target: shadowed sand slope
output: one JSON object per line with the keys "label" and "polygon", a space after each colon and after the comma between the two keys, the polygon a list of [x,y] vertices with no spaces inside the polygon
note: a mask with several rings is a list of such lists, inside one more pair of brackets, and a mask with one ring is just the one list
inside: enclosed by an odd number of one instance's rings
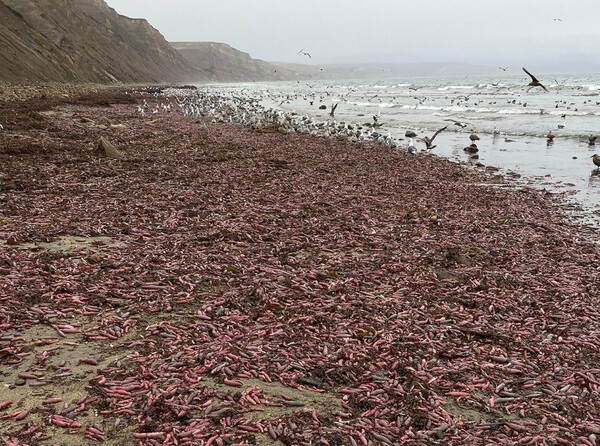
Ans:
{"label": "shadowed sand slope", "polygon": [[162,35],[145,20],[128,18],[118,14],[102,0],[0,0],[0,80],[13,82],[52,81],[91,82],[107,83],[116,82],[164,82],[201,80],[202,76],[188,65],[177,51],[168,44]]}

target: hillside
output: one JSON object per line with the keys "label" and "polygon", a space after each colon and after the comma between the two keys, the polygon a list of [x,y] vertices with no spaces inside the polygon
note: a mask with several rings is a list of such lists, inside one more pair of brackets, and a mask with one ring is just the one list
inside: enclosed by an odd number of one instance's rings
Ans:
{"label": "hillside", "polygon": [[184,57],[186,61],[200,72],[209,81],[235,82],[248,81],[267,81],[296,79],[295,71],[276,66],[262,60],[251,58],[249,54],[238,50],[224,43],[210,42],[171,42],[172,46]]}
{"label": "hillside", "polygon": [[128,18],[119,14],[102,0],[0,0],[0,80],[14,82],[54,81],[69,82],[96,82],[100,83],[121,82],[166,82],[202,80],[202,76],[188,65],[180,54],[171,47],[161,34],[145,20]]}

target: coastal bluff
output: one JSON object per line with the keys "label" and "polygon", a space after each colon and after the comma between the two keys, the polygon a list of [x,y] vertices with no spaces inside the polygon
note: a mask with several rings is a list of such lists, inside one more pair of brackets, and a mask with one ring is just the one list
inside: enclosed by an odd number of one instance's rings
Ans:
{"label": "coastal bluff", "polygon": [[202,76],[185,62],[184,58],[167,42],[163,36],[144,19],[132,19],[119,14],[102,0],[0,0],[0,81],[19,83],[43,82],[146,83],[189,81],[203,81]]}
{"label": "coastal bluff", "polygon": [[171,42],[172,47],[180,53],[188,63],[201,73],[203,77],[210,81],[231,82],[256,81],[271,81],[295,79],[297,75],[294,71],[259,59],[252,58],[249,54],[236,49],[225,43],[211,42]]}

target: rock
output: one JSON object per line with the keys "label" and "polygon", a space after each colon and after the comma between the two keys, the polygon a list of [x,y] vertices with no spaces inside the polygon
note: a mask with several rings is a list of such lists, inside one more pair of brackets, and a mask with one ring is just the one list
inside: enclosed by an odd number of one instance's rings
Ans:
{"label": "rock", "polygon": [[103,257],[101,253],[94,253],[88,256],[88,261],[95,264],[99,263],[102,261]]}
{"label": "rock", "polygon": [[322,105],[320,106],[319,107],[320,110],[324,110],[328,107],[326,105]]}
{"label": "rock", "polygon": [[471,144],[463,149],[465,152],[470,153],[475,153],[479,151],[479,150],[476,144],[474,143]]}
{"label": "rock", "polygon": [[322,384],[322,380],[312,379],[314,378],[308,377],[300,377],[299,379],[298,377],[298,382],[302,384],[316,387],[320,387]]}
{"label": "rock", "polygon": [[96,147],[96,151],[100,156],[110,158],[119,158],[123,156],[121,152],[119,152],[115,146],[103,137],[101,137]]}
{"label": "rock", "polygon": [[17,378],[14,384],[17,386],[22,386],[26,384],[26,382],[25,380],[21,378]]}

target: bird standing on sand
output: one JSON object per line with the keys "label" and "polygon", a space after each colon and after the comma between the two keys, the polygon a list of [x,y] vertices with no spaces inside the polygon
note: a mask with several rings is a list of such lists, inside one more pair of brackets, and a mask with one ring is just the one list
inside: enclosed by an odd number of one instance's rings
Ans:
{"label": "bird standing on sand", "polygon": [[433,146],[433,141],[439,133],[440,133],[446,129],[447,129],[448,125],[436,131],[431,138],[430,138],[426,136],[422,138],[422,141],[425,142],[427,150],[431,151],[433,149],[438,146],[434,145]]}
{"label": "bird standing on sand", "polygon": [[539,87],[543,88],[546,92],[548,92],[547,88],[532,74],[524,67],[522,67],[523,71],[531,77],[531,82],[527,85],[530,87]]}
{"label": "bird standing on sand", "polygon": [[408,143],[407,150],[409,154],[416,155],[417,153],[417,149],[413,142],[413,140],[411,137]]}
{"label": "bird standing on sand", "polygon": [[595,165],[598,167],[597,171],[600,171],[600,155],[595,154],[591,157],[594,164]]}
{"label": "bird standing on sand", "polygon": [[597,137],[596,135],[590,135],[588,139],[588,145],[591,146],[595,145],[595,144]]}

